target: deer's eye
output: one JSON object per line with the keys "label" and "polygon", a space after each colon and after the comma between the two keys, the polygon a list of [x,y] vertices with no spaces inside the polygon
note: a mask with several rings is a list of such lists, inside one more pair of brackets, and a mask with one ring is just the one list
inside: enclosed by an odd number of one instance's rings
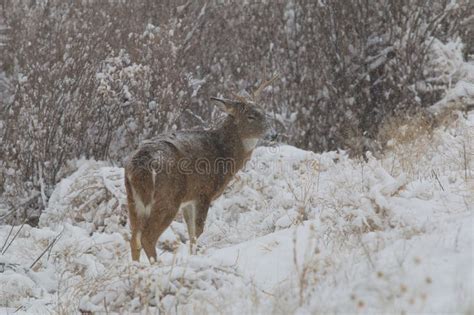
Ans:
{"label": "deer's eye", "polygon": [[247,116],[247,119],[250,121],[252,121],[256,119],[256,117],[254,116]]}

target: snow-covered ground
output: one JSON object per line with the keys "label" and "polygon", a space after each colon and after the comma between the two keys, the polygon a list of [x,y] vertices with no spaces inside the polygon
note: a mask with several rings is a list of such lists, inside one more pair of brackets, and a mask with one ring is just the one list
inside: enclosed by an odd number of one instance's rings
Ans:
{"label": "snow-covered ground", "polygon": [[[250,162],[221,197],[211,207],[197,256],[188,254],[186,228],[179,216],[159,241],[159,263],[149,265],[144,253],[140,264],[131,262],[128,244],[129,234],[126,218],[123,169],[99,162],[81,160],[70,164],[71,174],[58,184],[40,221],[40,228],[0,226],[0,245],[4,252],[0,256],[0,313],[11,314],[77,313],[81,310],[108,313],[196,314],[209,313],[237,314],[402,313],[474,313],[474,178],[474,111],[467,114],[457,113],[458,117],[430,133],[422,133],[409,143],[390,142],[391,148],[381,158],[369,157],[368,161],[351,159],[343,152],[314,153],[287,146],[257,147]],[[410,132],[410,126],[400,126],[401,132]]]}

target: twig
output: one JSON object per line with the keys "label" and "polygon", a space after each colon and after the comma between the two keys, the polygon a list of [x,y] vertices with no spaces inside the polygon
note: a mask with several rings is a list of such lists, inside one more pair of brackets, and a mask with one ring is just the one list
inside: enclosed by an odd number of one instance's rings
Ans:
{"label": "twig", "polygon": [[15,210],[17,209],[14,208],[12,209],[2,216],[1,215],[0,220],[3,220],[15,213]]}
{"label": "twig", "polygon": [[16,313],[22,309],[23,307],[23,305],[20,306],[13,312]]}
{"label": "twig", "polygon": [[468,161],[466,149],[466,144],[463,140],[463,151],[464,169],[465,180],[467,183],[468,177]]}
{"label": "twig", "polygon": [[198,120],[198,121],[201,125],[205,125],[206,123],[203,118],[198,115],[194,113],[188,108],[187,108],[183,111],[190,115],[197,120]]}
{"label": "twig", "polygon": [[377,269],[376,268],[371,256],[369,250],[367,246],[363,241],[360,235],[358,235],[358,241],[359,241],[362,248],[364,252],[368,259],[368,261],[373,270]]}
{"label": "twig", "polygon": [[8,245],[1,253],[2,255],[5,254],[8,249],[19,234],[26,222],[26,218],[24,221]]}
{"label": "twig", "polygon": [[[35,193],[27,199],[27,200],[16,206],[17,209],[27,205],[35,199],[38,195],[38,193]],[[5,219],[11,215],[15,213],[16,209],[12,206],[10,204],[11,209],[4,215],[0,217],[0,220],[4,220]]]}
{"label": "twig", "polygon": [[462,227],[463,227],[461,223],[461,227],[460,225],[457,231],[454,243],[456,253],[457,251],[458,253],[458,245],[459,237]]}
{"label": "twig", "polygon": [[106,297],[104,297],[103,302],[104,303],[105,313],[108,315],[109,313],[107,308]]}
{"label": "twig", "polygon": [[439,179],[438,175],[437,174],[433,169],[432,172],[432,173],[439,184],[442,190],[445,191],[445,190]]}
{"label": "twig", "polygon": [[14,226],[15,225],[12,225],[8,235],[7,236],[7,237],[3,245],[1,251],[0,249],[0,253],[3,253],[3,251],[12,233]]}
{"label": "twig", "polygon": [[49,249],[51,249],[56,242],[60,237],[64,231],[64,227],[63,229],[53,240],[46,248],[41,254],[32,264],[30,267],[30,269],[32,269],[36,263],[40,260]]}

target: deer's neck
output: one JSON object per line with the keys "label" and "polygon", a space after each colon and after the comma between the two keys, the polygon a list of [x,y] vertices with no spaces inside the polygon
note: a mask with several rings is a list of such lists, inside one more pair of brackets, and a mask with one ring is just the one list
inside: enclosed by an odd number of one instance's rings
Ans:
{"label": "deer's neck", "polygon": [[236,123],[234,117],[228,116],[224,121],[220,127],[220,132],[223,137],[225,144],[233,147],[232,150],[236,155],[241,155],[242,159],[246,159],[251,153],[255,147],[259,139],[257,138],[242,137]]}
{"label": "deer's neck", "polygon": [[257,143],[259,139],[257,138],[244,138],[246,139],[242,139],[242,142],[244,150],[247,153],[251,153],[254,149],[255,148]]}

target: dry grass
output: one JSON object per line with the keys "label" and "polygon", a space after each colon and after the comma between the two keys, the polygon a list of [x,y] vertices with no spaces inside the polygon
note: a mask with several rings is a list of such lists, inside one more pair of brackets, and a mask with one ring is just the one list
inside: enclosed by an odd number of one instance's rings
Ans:
{"label": "dry grass", "polygon": [[422,136],[427,137],[431,136],[434,124],[434,118],[427,113],[421,110],[411,114],[404,114],[388,118],[382,126],[379,131],[377,139],[382,145],[383,148],[391,148],[396,144],[401,145],[405,145],[417,140]]}
{"label": "dry grass", "polygon": [[303,162],[304,167],[301,171],[300,178],[299,186],[292,185],[289,179],[287,179],[287,183],[288,189],[291,193],[295,201],[295,207],[297,211],[298,215],[293,223],[296,224],[302,223],[304,221],[308,220],[308,214],[312,205],[314,203],[314,199],[315,193],[317,193],[319,189],[320,175],[320,171],[319,167],[320,161],[308,159]]}
{"label": "dry grass", "polygon": [[[383,144],[384,150],[382,156],[385,168],[394,176],[404,173],[412,179],[421,178],[434,178],[441,185],[438,178],[436,167],[448,168],[454,170],[464,169],[463,176],[466,182],[473,176],[470,168],[472,157],[474,151],[473,132],[461,117],[465,113],[454,111],[447,111],[435,117],[422,110],[410,115],[402,115],[386,121],[378,134],[378,141]],[[446,140],[441,137],[440,132],[448,130],[452,136],[451,147],[446,148]],[[433,155],[440,155],[444,157],[443,165],[437,165],[431,161]]]}

